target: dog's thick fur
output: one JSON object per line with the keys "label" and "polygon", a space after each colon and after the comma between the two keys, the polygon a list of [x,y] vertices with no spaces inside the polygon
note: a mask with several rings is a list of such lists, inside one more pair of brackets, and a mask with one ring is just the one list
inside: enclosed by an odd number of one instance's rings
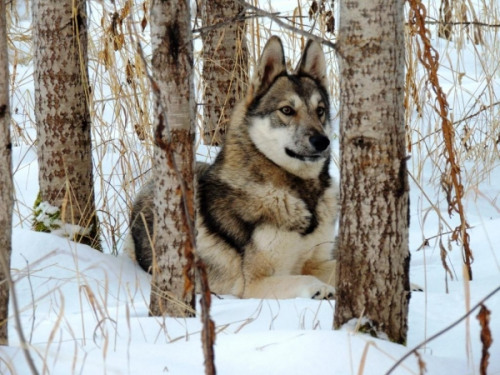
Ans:
{"label": "dog's thick fur", "polygon": [[[223,147],[212,165],[199,167],[197,173],[197,254],[207,265],[210,289],[217,294],[230,294],[245,298],[285,298],[304,297],[321,299],[334,297],[335,263],[333,256],[335,223],[337,219],[337,186],[329,174],[330,152],[329,102],[324,55],[319,43],[308,41],[296,71],[287,74],[282,44],[279,38],[272,36],[264,49],[245,100],[235,108]],[[151,239],[154,235],[152,205],[152,181],[139,194],[132,210],[131,229],[136,258],[143,269],[149,270],[151,265]]]}

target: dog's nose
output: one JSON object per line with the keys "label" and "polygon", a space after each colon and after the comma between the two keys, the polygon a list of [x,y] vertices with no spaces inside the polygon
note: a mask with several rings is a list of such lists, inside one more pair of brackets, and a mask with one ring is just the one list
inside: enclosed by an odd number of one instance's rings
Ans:
{"label": "dog's nose", "polygon": [[316,151],[321,152],[327,149],[330,143],[330,140],[326,136],[319,134],[314,135],[310,136],[309,140],[311,144],[316,150]]}

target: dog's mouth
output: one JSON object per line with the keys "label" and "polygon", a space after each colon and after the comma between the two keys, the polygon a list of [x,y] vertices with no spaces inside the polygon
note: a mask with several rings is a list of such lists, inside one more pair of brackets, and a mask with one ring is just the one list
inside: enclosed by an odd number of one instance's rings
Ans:
{"label": "dog's mouth", "polygon": [[322,153],[309,154],[305,155],[303,154],[299,154],[293,151],[288,148],[285,148],[285,151],[288,156],[302,161],[316,161],[324,157]]}

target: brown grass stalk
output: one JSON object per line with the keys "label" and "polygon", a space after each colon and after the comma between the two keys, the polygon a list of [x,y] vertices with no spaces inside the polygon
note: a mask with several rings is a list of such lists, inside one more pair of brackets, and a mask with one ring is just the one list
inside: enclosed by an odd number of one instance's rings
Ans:
{"label": "brown grass stalk", "polygon": [[449,114],[449,107],[446,96],[440,84],[438,75],[439,63],[439,54],[430,42],[429,32],[425,25],[426,15],[426,8],[420,0],[408,0],[410,4],[409,24],[413,34],[417,36],[420,40],[417,44],[419,60],[425,68],[428,76],[428,81],[436,97],[437,104],[436,109],[441,120],[441,128],[445,144],[444,154],[446,159],[446,172],[449,176],[454,193],[454,195],[450,195],[448,201],[448,212],[450,216],[453,212],[458,213],[460,220],[460,225],[456,227],[452,235],[452,239],[463,246],[463,259],[468,271],[470,280],[472,280],[472,270],[471,265],[473,261],[473,256],[469,241],[470,237],[467,231],[469,225],[467,222],[463,204],[464,190],[461,174],[460,167],[458,163],[454,146],[454,129]]}

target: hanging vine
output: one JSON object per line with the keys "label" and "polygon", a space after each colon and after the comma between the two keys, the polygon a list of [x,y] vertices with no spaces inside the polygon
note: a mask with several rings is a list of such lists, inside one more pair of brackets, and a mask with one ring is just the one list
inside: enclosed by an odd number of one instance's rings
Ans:
{"label": "hanging vine", "polygon": [[431,45],[430,38],[430,33],[425,24],[427,12],[421,0],[408,0],[410,5],[409,18],[410,34],[415,36],[418,58],[424,67],[428,75],[427,81],[430,85],[436,97],[437,104],[435,107],[441,121],[441,131],[443,135],[445,147],[444,152],[444,156],[446,159],[446,167],[442,177],[442,185],[446,188],[447,194],[448,212],[450,216],[455,212],[459,215],[460,223],[453,231],[451,236],[452,240],[462,245],[463,249],[463,259],[469,275],[469,279],[472,279],[472,272],[471,265],[474,259],[472,251],[470,247],[470,238],[467,231],[469,227],[465,215],[462,198],[464,197],[464,188],[462,182],[461,171],[457,161],[456,154],[454,147],[454,129],[449,114],[449,107],[446,96],[440,85],[438,76],[439,60],[439,55],[435,48]]}

